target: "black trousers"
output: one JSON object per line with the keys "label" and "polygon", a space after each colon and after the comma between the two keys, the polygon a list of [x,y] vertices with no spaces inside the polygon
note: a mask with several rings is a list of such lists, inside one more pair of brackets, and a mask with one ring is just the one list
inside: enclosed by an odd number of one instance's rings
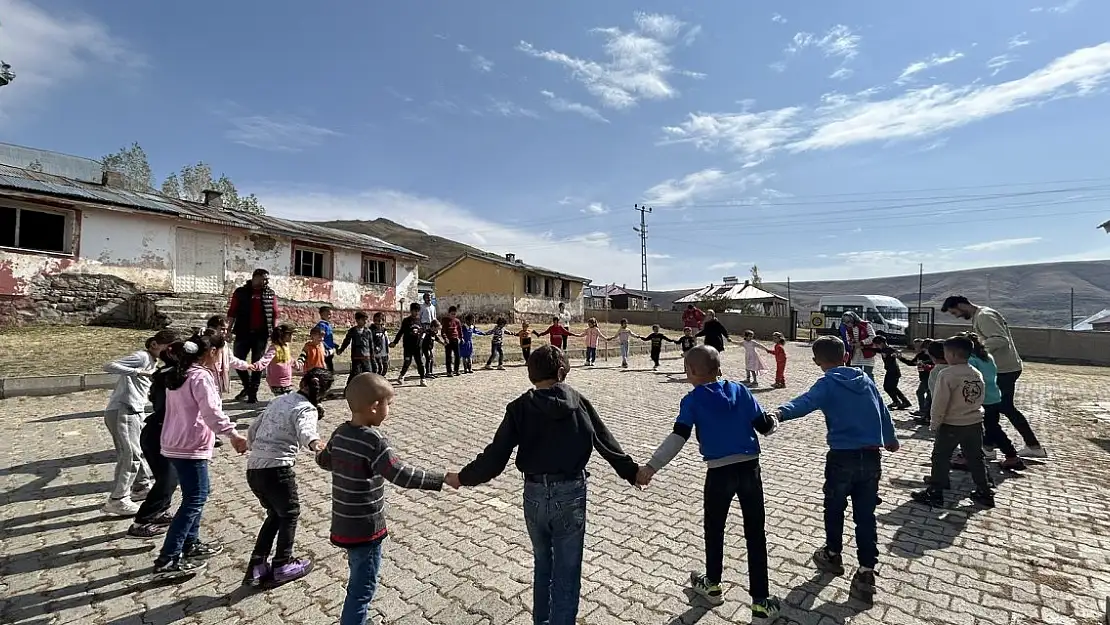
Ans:
{"label": "black trousers", "polygon": [[522,346],[522,351],[523,359],[526,365],[531,353],[531,349],[530,344],[526,346]]}
{"label": "black trousers", "polygon": [[154,518],[166,512],[171,508],[173,495],[179,485],[177,475],[169,460],[162,455],[160,441],[163,422],[146,422],[140,433],[140,447],[153,476],[153,484],[146,498],[141,504],[135,518],[135,524],[146,524],[152,522]]}
{"label": "black trousers", "polygon": [[252,491],[267,512],[267,516],[259,532],[252,555],[252,560],[264,559],[269,557],[271,550],[275,550],[272,565],[276,568],[293,560],[293,546],[300,512],[299,499],[295,474],[292,467],[247,469],[247,482]]}
{"label": "black trousers", "polygon": [[661,351],[662,347],[652,347],[650,353],[651,360],[653,361],[654,365],[658,366],[660,363]]}
{"label": "black trousers", "polygon": [[706,562],[706,575],[711,583],[720,583],[722,576],[726,522],[734,498],[739,501],[742,515],[747,552],[749,580],[749,592],[753,600],[762,600],[769,596],[767,540],[765,529],[765,504],[759,459],[754,459],[707,470],[704,488],[704,523]]}
{"label": "black trousers", "polygon": [[430,377],[434,372],[435,361],[434,356],[434,347],[426,350],[422,350],[422,356],[426,375]]}
{"label": "black trousers", "polygon": [[883,389],[890,397],[894,405],[910,406],[911,404],[904,394],[899,388],[900,376],[896,375],[887,374],[884,376]]}
{"label": "black trousers", "polygon": [[461,360],[460,353],[460,343],[459,339],[449,339],[444,346],[445,356],[445,369],[447,373],[459,374]]}
{"label": "black trousers", "polygon": [[997,383],[1002,395],[1002,401],[997,406],[1000,413],[1007,418],[1022,437],[1025,445],[1031,447],[1039,447],[1040,444],[1029,422],[1022,412],[1015,407],[1014,400],[1017,381],[1022,371],[997,373]]}
{"label": "black trousers", "polygon": [[[269,331],[262,330],[239,333],[235,333],[232,350],[235,357],[248,362],[253,362],[258,360],[265,354],[269,339]],[[249,372],[245,371],[236,371],[245,391],[249,393],[257,393],[262,377],[262,371]]]}
{"label": "black trousers", "polygon": [[373,360],[368,358],[364,359],[352,359],[350,371],[348,375],[346,386],[349,386],[351,380],[358,375],[362,373],[372,372],[376,373]]}
{"label": "black trousers", "polygon": [[1007,459],[1017,457],[1017,451],[1012,442],[1001,426],[1000,419],[999,404],[984,404],[984,445],[990,444],[999,449]]}
{"label": "black trousers", "polygon": [[944,491],[950,487],[950,472],[952,455],[958,447],[962,452],[977,489],[984,492],[990,490],[985,457],[983,447],[983,423],[969,425],[941,425],[935,436],[932,457],[931,486]]}
{"label": "black trousers", "polygon": [[325,368],[330,372],[334,373],[335,369],[334,368],[334,354],[330,354],[325,356]]}
{"label": "black trousers", "polygon": [[403,354],[403,363],[398,377],[403,380],[411,364],[415,362],[416,368],[421,379],[425,378],[427,374],[420,349],[417,347],[410,348],[405,346]]}
{"label": "black trousers", "polygon": [[503,343],[493,343],[491,346],[491,353],[486,363],[486,367],[490,367],[492,365],[495,355],[497,358],[497,362],[499,367],[503,366],[504,356],[503,347]]}

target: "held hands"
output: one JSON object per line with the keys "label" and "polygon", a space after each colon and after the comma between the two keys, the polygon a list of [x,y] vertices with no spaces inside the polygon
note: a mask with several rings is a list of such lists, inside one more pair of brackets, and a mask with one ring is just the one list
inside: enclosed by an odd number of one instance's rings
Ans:
{"label": "held hands", "polygon": [[457,489],[462,486],[460,482],[458,473],[450,472],[445,475],[444,483],[449,486],[453,489]]}
{"label": "held hands", "polygon": [[237,453],[242,454],[246,453],[248,449],[248,442],[246,438],[236,433],[232,433],[229,437],[230,443]]}
{"label": "held hands", "polygon": [[636,477],[636,486],[641,489],[647,486],[656,472],[655,469],[643,464],[638,470]]}
{"label": "held hands", "polygon": [[900,447],[900,443],[898,441],[894,441],[883,445],[887,452],[895,452],[899,451]]}

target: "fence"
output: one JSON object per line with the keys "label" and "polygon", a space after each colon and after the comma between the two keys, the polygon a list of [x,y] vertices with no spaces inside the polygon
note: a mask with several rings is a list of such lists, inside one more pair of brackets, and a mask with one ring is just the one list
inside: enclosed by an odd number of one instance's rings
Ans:
{"label": "fence", "polygon": [[[1010,331],[1017,349],[1023,359],[1034,362],[1102,366],[1110,366],[1110,332],[1078,331],[1044,328],[1011,327]],[[970,329],[968,324],[945,324],[935,323],[934,338],[945,338]]]}
{"label": "fence", "polygon": [[[752,330],[758,339],[769,340],[776,331],[789,338],[795,337],[795,316],[785,317],[746,315],[728,313],[716,315],[718,319],[730,333],[738,336],[747,330]],[[657,324],[664,328],[675,330],[683,328],[682,313],[678,311],[658,310],[639,310],[585,309],[585,317],[596,317],[600,322],[617,323],[623,318],[628,320],[629,324],[647,326]]]}

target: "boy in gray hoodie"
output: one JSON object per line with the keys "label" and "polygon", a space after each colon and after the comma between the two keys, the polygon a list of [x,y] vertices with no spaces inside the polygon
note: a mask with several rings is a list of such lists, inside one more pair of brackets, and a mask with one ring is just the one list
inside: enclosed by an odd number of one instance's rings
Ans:
{"label": "boy in gray hoodie", "polygon": [[103,510],[107,514],[126,517],[135,516],[140,506],[136,501],[144,500],[151,486],[152,475],[143,458],[140,442],[140,435],[145,417],[144,413],[157,360],[162,351],[178,337],[174,331],[164,330],[147,340],[144,349],[105,365],[103,370],[120,376],[104,411],[104,422],[112,439],[116,455],[113,489]]}

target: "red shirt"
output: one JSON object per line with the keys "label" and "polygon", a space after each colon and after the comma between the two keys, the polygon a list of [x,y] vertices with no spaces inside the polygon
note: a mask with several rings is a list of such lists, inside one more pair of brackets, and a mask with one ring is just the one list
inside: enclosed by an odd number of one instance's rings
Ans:
{"label": "red shirt", "polygon": [[[249,314],[249,325],[251,330],[270,330],[266,326],[266,322],[262,302],[262,289],[252,289],[251,294],[251,308]],[[228,321],[233,321],[237,316],[237,310],[239,303],[239,299],[235,293],[233,293],[231,299],[227,315]],[[279,306],[277,297],[275,295],[272,302],[273,318],[275,326],[279,317]]]}
{"label": "red shirt", "polygon": [[561,339],[564,337],[568,337],[572,334],[568,329],[559,324],[555,324],[546,329],[542,334],[551,336],[552,345],[561,345]]}
{"label": "red shirt", "polygon": [[699,308],[685,309],[682,316],[684,327],[701,329],[703,319],[705,315]]}
{"label": "red shirt", "polygon": [[461,321],[457,318],[447,317],[443,319],[442,332],[443,337],[447,340],[457,340],[461,337],[462,329]]}
{"label": "red shirt", "polygon": [[787,359],[787,355],[784,348],[781,344],[776,343],[773,349],[773,354],[775,358],[777,363],[780,362],[784,363]]}

